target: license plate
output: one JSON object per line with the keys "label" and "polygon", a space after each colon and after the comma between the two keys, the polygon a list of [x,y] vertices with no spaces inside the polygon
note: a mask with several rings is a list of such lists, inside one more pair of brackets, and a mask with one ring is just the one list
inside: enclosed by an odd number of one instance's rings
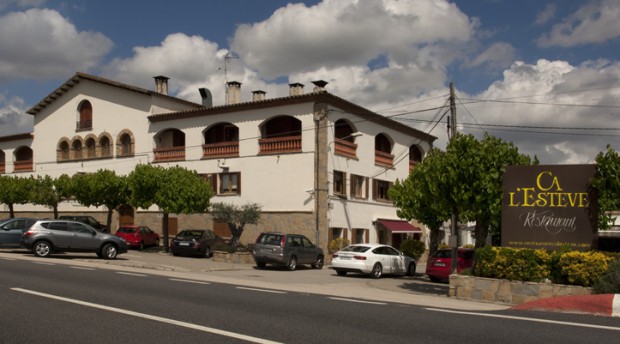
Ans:
{"label": "license plate", "polygon": [[340,259],[343,260],[350,260],[351,258],[352,257],[344,256],[340,256]]}
{"label": "license plate", "polygon": [[434,265],[436,266],[445,267],[446,265],[445,263],[441,262],[435,262]]}
{"label": "license plate", "polygon": [[190,244],[186,242],[183,242],[179,243],[179,246],[189,246]]}

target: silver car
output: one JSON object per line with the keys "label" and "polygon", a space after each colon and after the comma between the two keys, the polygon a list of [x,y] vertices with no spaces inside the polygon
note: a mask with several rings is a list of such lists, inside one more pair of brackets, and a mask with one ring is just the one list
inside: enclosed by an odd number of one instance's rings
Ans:
{"label": "silver car", "polygon": [[303,235],[295,234],[286,234],[274,232],[260,233],[252,250],[252,254],[258,268],[263,268],[268,264],[273,264],[285,266],[292,271],[296,269],[298,264],[309,264],[315,269],[321,269],[324,264],[324,255],[323,250],[315,245],[307,238]]}
{"label": "silver car", "polygon": [[19,242],[21,237],[25,231],[33,225],[38,219],[32,218],[7,218],[9,219],[0,220],[0,247],[15,248],[19,248],[20,244]]}
{"label": "silver car", "polygon": [[96,253],[98,257],[106,259],[115,259],[119,253],[127,253],[127,244],[125,240],[114,235],[100,232],[88,225],[77,221],[57,220],[38,220],[21,236],[20,245],[25,248],[32,251],[35,256],[42,257],[48,257],[54,252],[91,252]]}

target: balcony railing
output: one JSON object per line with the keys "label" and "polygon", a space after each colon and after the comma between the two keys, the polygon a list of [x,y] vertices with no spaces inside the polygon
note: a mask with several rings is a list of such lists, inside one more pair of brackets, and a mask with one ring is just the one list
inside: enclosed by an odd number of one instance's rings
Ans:
{"label": "balcony railing", "polygon": [[269,154],[286,153],[290,153],[301,152],[301,136],[288,136],[284,137],[279,137],[271,138],[259,139],[259,154]]}
{"label": "balcony railing", "polygon": [[409,160],[409,171],[411,172],[419,162],[415,160]]}
{"label": "balcony railing", "polygon": [[233,157],[239,157],[239,141],[233,141],[231,142],[222,142],[202,145],[203,151],[203,158],[210,158]]}
{"label": "balcony railing", "polygon": [[351,158],[357,158],[356,154],[357,144],[344,140],[336,138],[334,140],[334,145],[335,149],[334,150],[335,154]]}
{"label": "balcony railing", "polygon": [[80,121],[77,121],[76,124],[76,130],[87,129],[91,129],[92,127],[92,120],[84,120]]}
{"label": "balcony railing", "polygon": [[162,148],[158,148],[154,149],[154,162],[161,162],[176,161],[185,160],[185,146],[176,146],[178,147]]}
{"label": "balcony railing", "polygon": [[375,150],[375,164],[381,166],[388,167],[392,167],[393,163],[394,155],[387,153],[381,151]]}
{"label": "balcony railing", "polygon": [[5,173],[5,164],[3,163],[1,164],[0,165],[0,174],[1,174]]}
{"label": "balcony railing", "polygon": [[29,160],[25,160],[15,161],[14,164],[14,171],[19,172],[28,171],[32,171],[33,169],[33,161],[34,160],[30,159]]}

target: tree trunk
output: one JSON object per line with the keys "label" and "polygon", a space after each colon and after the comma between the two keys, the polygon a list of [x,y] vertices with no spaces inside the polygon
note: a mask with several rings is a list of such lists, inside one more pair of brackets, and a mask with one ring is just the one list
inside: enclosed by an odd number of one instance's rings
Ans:
{"label": "tree trunk", "polygon": [[14,207],[12,203],[7,205],[9,206],[9,216],[10,218],[14,218]]}
{"label": "tree trunk", "polygon": [[163,251],[166,253],[170,252],[169,251],[169,224],[168,222],[169,218],[169,214],[165,211],[163,214]]}
{"label": "tree trunk", "polygon": [[240,237],[243,231],[243,226],[239,226],[236,224],[232,223],[228,223],[229,228],[231,231],[232,237],[231,235],[230,245],[236,248],[240,245],[239,244]]}
{"label": "tree trunk", "polygon": [[431,228],[430,230],[429,243],[429,256],[430,256],[436,252],[439,244],[440,230],[439,228]]}
{"label": "tree trunk", "polygon": [[53,217],[54,219],[58,219],[58,204],[55,204],[53,207]]}
{"label": "tree trunk", "polygon": [[486,246],[486,239],[488,235],[488,223],[487,225],[485,220],[476,219],[475,232],[475,248],[481,248]]}

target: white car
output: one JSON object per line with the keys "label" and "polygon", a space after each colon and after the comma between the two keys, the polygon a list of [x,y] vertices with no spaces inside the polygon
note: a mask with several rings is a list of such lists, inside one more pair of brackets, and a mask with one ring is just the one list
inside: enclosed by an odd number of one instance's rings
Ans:
{"label": "white car", "polygon": [[405,255],[400,251],[390,246],[381,244],[354,244],[346,247],[334,254],[332,259],[331,266],[339,276],[343,276],[350,272],[368,274],[373,278],[379,278],[384,274],[389,274],[413,276],[416,270],[416,262],[414,258]]}

